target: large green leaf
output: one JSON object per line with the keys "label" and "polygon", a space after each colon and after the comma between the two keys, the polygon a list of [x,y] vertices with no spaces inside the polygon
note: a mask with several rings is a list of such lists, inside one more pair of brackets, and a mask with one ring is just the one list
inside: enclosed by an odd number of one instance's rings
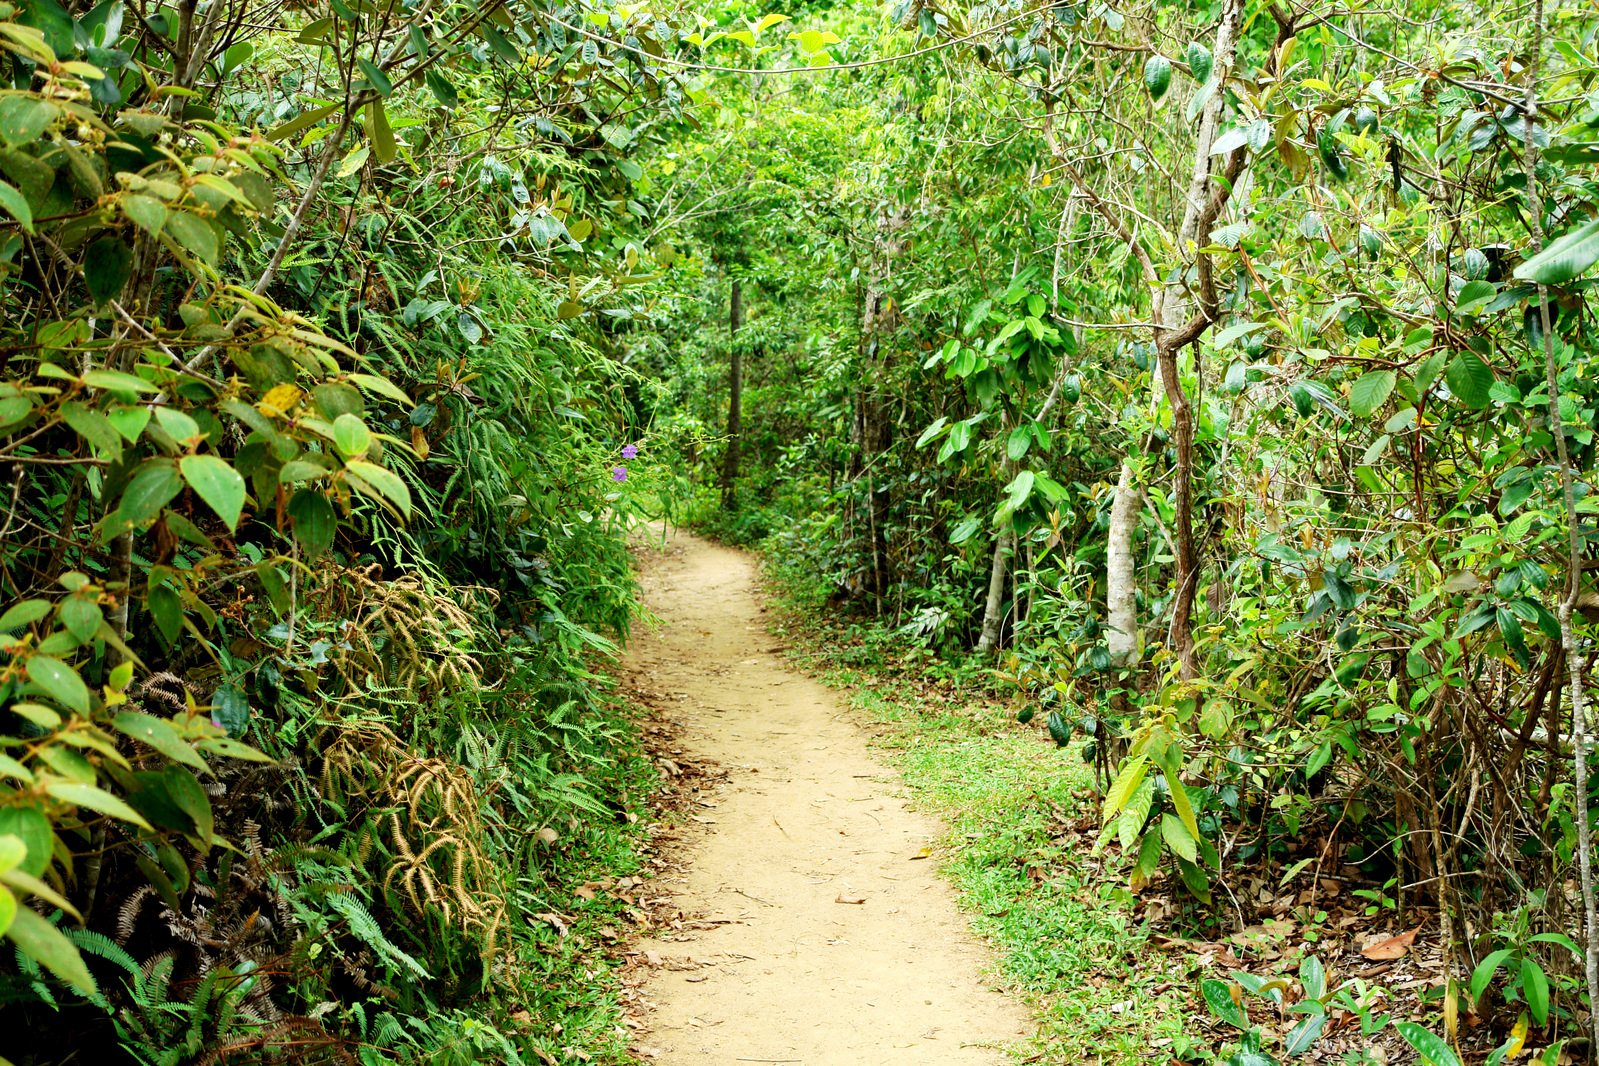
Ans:
{"label": "large green leaf", "polygon": [[1007,496],[1005,503],[1009,510],[1015,511],[1025,504],[1032,492],[1036,476],[1034,472],[1029,470],[1024,470],[1019,472],[1005,488]]}
{"label": "large green leaf", "polygon": [[1443,1039],[1421,1025],[1410,1021],[1400,1021],[1395,1023],[1395,1028],[1405,1040],[1433,1066],[1462,1066],[1460,1059]]}
{"label": "large green leaf", "polygon": [[86,283],[90,293],[97,304],[104,304],[120,295],[132,272],[133,256],[131,248],[121,239],[113,237],[104,237],[90,244],[86,251],[83,269]]}
{"label": "large green leaf", "polygon": [[1384,404],[1395,387],[1396,375],[1392,370],[1373,370],[1364,374],[1351,385],[1349,396],[1350,412],[1357,417],[1370,417]]}
{"label": "large green leaf", "polygon": [[163,231],[175,244],[205,263],[214,264],[218,257],[220,246],[216,231],[208,221],[195,214],[184,211],[173,211],[168,217]]}
{"label": "large green leaf", "polygon": [[50,863],[54,849],[54,829],[49,819],[38,806],[8,806],[0,808],[0,834],[12,835],[22,840],[26,848],[26,855],[19,868],[36,877],[42,875]]}
{"label": "large green leaf", "polygon": [[373,463],[362,460],[352,460],[345,465],[352,484],[360,491],[369,496],[392,503],[402,514],[408,517],[411,509],[411,499],[408,487],[398,475]]}
{"label": "large green leaf", "polygon": [[66,781],[57,781],[46,785],[45,790],[48,795],[71,805],[85,807],[96,812],[125,821],[145,829],[151,829],[149,823],[124,801],[96,786]]}
{"label": "large green leaf", "polygon": [[36,654],[27,660],[27,673],[30,687],[48,697],[64,708],[85,715],[89,713],[89,690],[76,670],[60,660],[47,655]]}
{"label": "large green leaf", "polygon": [[245,482],[242,476],[224,460],[214,454],[184,456],[179,463],[183,478],[195,492],[226,524],[231,532],[236,528],[242,512],[246,490]]}
{"label": "large green leaf", "polygon": [[1560,284],[1577,277],[1599,260],[1599,219],[1595,219],[1549,244],[1544,250],[1515,268],[1514,276],[1520,280],[1549,285]]}
{"label": "large green leaf", "polygon": [[338,416],[333,425],[334,442],[341,455],[347,459],[359,458],[367,452],[371,444],[371,432],[359,416],[352,413],[345,413]]}
{"label": "large green leaf", "polygon": [[115,517],[122,525],[134,527],[142,526],[153,520],[167,504],[181,491],[183,483],[176,463],[169,459],[148,459],[138,468],[123,492]]}
{"label": "large green leaf", "polygon": [[1461,351],[1452,359],[1445,373],[1445,379],[1453,396],[1469,408],[1478,409],[1487,407],[1491,401],[1491,390],[1495,380],[1493,370],[1474,352]]}
{"label": "large green leaf", "polygon": [[1241,1030],[1247,1030],[1248,1026],[1247,1016],[1235,998],[1234,987],[1223,981],[1215,979],[1206,979],[1201,985],[1202,995],[1207,1005],[1215,1016]]}
{"label": "large green leaf", "polygon": [[0,209],[15,218],[27,233],[34,233],[32,210],[26,198],[18,189],[4,181],[0,181]]}
{"label": "large green leaf", "polygon": [[0,140],[11,146],[23,146],[35,141],[61,112],[56,105],[32,94],[20,93],[0,96]]}
{"label": "large green leaf", "polygon": [[28,907],[18,907],[11,925],[5,934],[22,952],[65,983],[85,995],[93,995],[98,990],[95,982],[75,945],[56,927]]}
{"label": "large green leaf", "polygon": [[192,766],[203,771],[207,769],[206,764],[171,723],[142,712],[126,711],[116,715],[112,724],[120,732],[147,745],[172,760]]}
{"label": "large green leaf", "polygon": [[1170,61],[1162,55],[1156,54],[1149,57],[1143,68],[1143,78],[1145,86],[1152,100],[1159,101],[1165,94],[1169,88],[1172,76],[1172,69]]}
{"label": "large green leaf", "polygon": [[321,493],[308,489],[299,489],[289,501],[288,510],[295,535],[303,546],[307,560],[314,560],[330,548],[333,542],[336,530],[336,515],[332,505]]}

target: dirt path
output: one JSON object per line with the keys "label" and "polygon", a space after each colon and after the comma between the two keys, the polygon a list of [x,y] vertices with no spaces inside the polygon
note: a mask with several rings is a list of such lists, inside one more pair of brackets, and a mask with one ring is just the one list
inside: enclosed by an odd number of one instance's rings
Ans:
{"label": "dirt path", "polygon": [[666,624],[637,634],[628,659],[632,683],[682,728],[684,749],[719,762],[730,778],[700,817],[707,830],[692,842],[684,873],[666,882],[683,911],[715,923],[699,931],[657,938],[638,947],[655,963],[643,994],[653,1009],[641,1047],[659,1063],[704,1066],[753,1062],[831,1066],[915,1063],[942,1066],[993,1066],[1007,1061],[1002,1046],[1023,1036],[1030,1025],[1023,1007],[988,988],[984,948],[969,934],[951,891],[931,862],[916,858],[941,832],[937,822],[910,810],[896,776],[868,754],[865,735],[826,688],[791,669],[777,654],[754,598],[754,566],[747,556],[674,532],[665,554],[650,550],[644,566],[645,600]]}

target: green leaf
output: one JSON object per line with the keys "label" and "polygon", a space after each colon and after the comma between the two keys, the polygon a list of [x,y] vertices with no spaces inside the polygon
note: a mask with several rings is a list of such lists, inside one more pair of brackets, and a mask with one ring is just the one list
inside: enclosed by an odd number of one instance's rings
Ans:
{"label": "green leaf", "polygon": [[1520,280],[1549,285],[1561,284],[1577,277],[1599,260],[1599,219],[1595,219],[1551,243],[1540,253],[1527,260],[1515,269],[1514,277]]}
{"label": "green leaf", "polygon": [[54,852],[54,830],[48,817],[37,806],[10,806],[0,808],[0,834],[12,835],[22,840],[26,848],[26,856],[18,868],[33,876],[41,876],[48,867]]}
{"label": "green leaf", "polygon": [[1047,727],[1050,736],[1057,748],[1065,748],[1071,740],[1071,730],[1064,718],[1058,710],[1051,710],[1047,719]]}
{"label": "green leaf", "polygon": [[1248,1030],[1247,1016],[1234,998],[1233,987],[1224,981],[1208,978],[1201,983],[1201,993],[1207,1005],[1215,1016],[1241,1030]]}
{"label": "green leaf", "polygon": [[1565,948],[1580,962],[1585,958],[1583,951],[1572,938],[1563,933],[1550,932],[1537,934],[1528,939],[1532,942],[1556,944]]}
{"label": "green leaf", "polygon": [[66,781],[54,781],[45,786],[46,793],[52,797],[74,806],[80,806],[139,826],[147,830],[152,828],[147,821],[122,800],[96,786]]}
{"label": "green leaf", "polygon": [[159,236],[166,224],[169,214],[168,209],[162,201],[151,196],[131,193],[122,196],[119,202],[124,214],[138,226],[152,236]]}
{"label": "green leaf", "polygon": [[1233,324],[1220,332],[1213,339],[1212,344],[1219,349],[1228,347],[1235,341],[1248,334],[1266,328],[1269,324],[1249,321]]}
{"label": "green leaf", "polygon": [[103,414],[78,401],[69,401],[60,408],[63,421],[83,438],[91,444],[105,457],[114,462],[122,457],[122,437]]}
{"label": "green leaf", "polygon": [[247,729],[250,716],[250,706],[245,694],[237,685],[230,684],[219,687],[212,695],[211,708],[213,719],[217,722],[231,735],[243,735]]}
{"label": "green leaf", "polygon": [[1106,792],[1101,819],[1107,822],[1123,808],[1143,782],[1149,766],[1149,758],[1143,754],[1129,759],[1124,763],[1115,780]]}
{"label": "green leaf", "polygon": [[13,148],[33,143],[56,118],[60,112],[56,105],[29,93],[0,95],[0,139]]}
{"label": "green leaf", "polygon": [[1313,1046],[1330,1017],[1325,1013],[1305,1017],[1289,1032],[1284,1042],[1283,1053],[1289,1057],[1296,1057]]}
{"label": "green leaf", "polygon": [[18,906],[16,898],[9,889],[0,888],[0,935],[4,934],[11,926],[17,912]]}
{"label": "green leaf", "polygon": [[927,426],[915,442],[914,447],[920,449],[938,437],[944,430],[947,424],[947,417],[941,416]]}
{"label": "green leaf", "polygon": [[97,994],[97,986],[77,948],[60,930],[30,908],[18,907],[6,935],[20,950],[65,983],[85,996]]}
{"label": "green leaf", "polygon": [[246,490],[244,478],[231,466],[215,454],[185,456],[178,462],[183,478],[195,492],[225,523],[230,531],[235,530],[241,516]]}
{"label": "green leaf", "polygon": [[1364,374],[1351,385],[1349,396],[1350,412],[1357,417],[1370,417],[1384,404],[1395,387],[1396,375],[1392,370],[1374,370]]}
{"label": "green leaf", "polygon": [[1213,58],[1210,52],[1202,43],[1195,41],[1187,46],[1185,57],[1190,69],[1191,76],[1196,82],[1204,83],[1209,80],[1213,67]]}
{"label": "green leaf", "polygon": [[1198,854],[1197,840],[1189,832],[1181,820],[1169,813],[1161,815],[1161,835],[1167,845],[1177,855],[1190,862],[1197,862]]}
{"label": "green leaf", "polygon": [[58,611],[58,616],[62,624],[71,635],[81,643],[89,641],[99,629],[104,620],[102,611],[98,603],[88,596],[74,595],[62,601]]}
{"label": "green leaf", "polygon": [[1407,1021],[1394,1022],[1395,1028],[1405,1040],[1433,1066],[1462,1066],[1459,1058],[1443,1039],[1419,1024]]}
{"label": "green leaf", "polygon": [[89,713],[89,691],[77,671],[60,660],[46,655],[35,655],[27,660],[27,672],[30,688],[48,697],[64,708],[85,715]]}
{"label": "green leaf", "polygon": [[1200,835],[1196,815],[1186,788],[1178,778],[1175,772],[1168,770],[1166,776],[1169,795],[1175,812],[1185,828],[1193,839],[1199,841]]}
{"label": "green leaf", "polygon": [[32,211],[27,200],[19,190],[5,181],[0,181],[0,208],[17,220],[25,232],[34,233]]}
{"label": "green leaf", "polygon": [[0,834],[0,874],[6,873],[19,867],[27,855],[27,846],[20,838],[13,834]]}
{"label": "green leaf", "polygon": [[348,459],[358,458],[367,452],[371,444],[371,432],[358,415],[350,413],[343,413],[333,423],[334,442],[342,456]]}
{"label": "green leaf", "polygon": [[120,295],[132,272],[133,257],[131,248],[121,239],[113,237],[104,237],[90,244],[85,253],[84,270],[85,280],[90,293],[97,305],[104,304]]}
{"label": "green leaf", "polygon": [[1498,969],[1514,954],[1511,948],[1497,950],[1484,957],[1474,969],[1469,982],[1469,991],[1473,1001],[1479,1000],[1490,983]]}
{"label": "green leaf", "polygon": [[371,88],[377,91],[381,96],[386,97],[393,93],[394,86],[390,78],[375,64],[365,57],[356,57],[356,64]]}
{"label": "green leaf", "polygon": [[192,213],[184,211],[174,211],[169,215],[162,233],[171,239],[174,243],[206,264],[215,264],[220,250],[217,233],[210,222]]}
{"label": "green leaf", "polygon": [[1025,504],[1032,492],[1036,476],[1034,472],[1029,470],[1023,470],[1018,473],[1004,489],[1007,494],[1005,505],[1010,511],[1015,511]]}
{"label": "green leaf", "polygon": [[206,752],[236,759],[266,763],[273,762],[271,758],[254,748],[229,737],[210,737],[199,742],[199,747]]}
{"label": "green leaf", "polygon": [[32,896],[37,897],[59,908],[76,919],[82,920],[82,913],[65,897],[48,884],[20,868],[13,868],[0,872],[0,881],[25,898]]}
{"label": "green leaf", "polygon": [[93,369],[83,374],[82,379],[87,385],[114,393],[119,397],[129,400],[135,400],[139,394],[155,394],[161,392],[160,387],[135,375],[106,369]]}
{"label": "green leaf", "polygon": [[1013,461],[1018,461],[1024,458],[1030,447],[1033,439],[1032,429],[1031,425],[1021,425],[1014,428],[1010,433],[1007,440],[1006,450],[1008,458]]}
{"label": "green leaf", "polygon": [[477,31],[486,40],[494,54],[502,61],[513,66],[519,66],[521,62],[521,57],[519,53],[496,28],[486,23],[480,23],[477,27]]}
{"label": "green leaf", "polygon": [[1152,100],[1158,102],[1165,94],[1170,86],[1172,75],[1172,67],[1170,61],[1164,56],[1157,54],[1151,56],[1146,60],[1143,70],[1143,78],[1145,86]]}
{"label": "green leaf", "polygon": [[429,67],[424,76],[425,84],[440,106],[450,109],[459,106],[459,96],[453,85],[434,67]]}
{"label": "green leaf", "polygon": [[126,711],[116,715],[112,723],[118,731],[150,747],[171,759],[203,771],[207,769],[206,763],[169,722],[142,712]]}
{"label": "green leaf", "polygon": [[1496,285],[1486,281],[1473,280],[1464,285],[1455,296],[1457,314],[1473,314],[1480,310],[1498,295]]}
{"label": "green leaf", "polygon": [[368,105],[365,111],[367,132],[377,159],[380,164],[391,163],[397,156],[397,145],[383,105],[380,101]]}
{"label": "green leaf", "polygon": [[0,632],[13,632],[35,622],[49,614],[51,607],[50,601],[42,599],[31,599],[21,601],[13,605],[0,615]]}
{"label": "green leaf", "polygon": [[165,584],[151,586],[146,601],[147,608],[159,631],[169,644],[175,642],[182,630],[184,614],[181,598],[177,591]]}
{"label": "green leaf", "polygon": [[411,509],[411,499],[408,487],[400,477],[385,468],[364,460],[351,460],[346,465],[346,470],[353,485],[364,494],[392,503],[404,516],[409,517]]}
{"label": "green leaf", "polygon": [[1493,370],[1474,352],[1461,351],[1451,360],[1445,373],[1445,379],[1453,396],[1469,408],[1480,409],[1487,407],[1491,401],[1490,393],[1495,380]]}
{"label": "green leaf", "polygon": [[1548,978],[1541,966],[1530,957],[1524,957],[1521,964],[1522,991],[1529,1011],[1535,1021],[1541,1026],[1547,1023],[1550,1003]]}
{"label": "green leaf", "polygon": [[1326,993],[1326,971],[1319,958],[1314,955],[1309,955],[1302,961],[1299,974],[1305,1000],[1320,1001]]}
{"label": "green leaf", "polygon": [[329,104],[303,113],[292,120],[270,131],[266,136],[268,141],[279,141],[290,137],[333,114],[341,108],[342,104]]}
{"label": "green leaf", "polygon": [[321,493],[308,489],[299,489],[288,503],[288,512],[295,535],[303,547],[307,561],[314,561],[331,547],[335,536],[337,521],[333,506]]}

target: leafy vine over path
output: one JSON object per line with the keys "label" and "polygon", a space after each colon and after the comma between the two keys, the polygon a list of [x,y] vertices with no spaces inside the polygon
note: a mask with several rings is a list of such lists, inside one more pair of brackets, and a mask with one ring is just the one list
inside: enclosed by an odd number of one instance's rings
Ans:
{"label": "leafy vine over path", "polygon": [[703,916],[702,929],[660,937],[637,948],[653,969],[644,992],[654,1011],[640,1053],[662,1063],[789,1062],[810,1065],[938,1061],[942,1066],[1001,1063],[1003,1045],[1024,1035],[1030,1025],[1023,1007],[987,987],[985,951],[966,928],[951,891],[925,856],[941,830],[937,823],[909,808],[890,772],[868,754],[864,733],[827,689],[782,662],[754,597],[753,562],[743,554],[674,532],[664,552],[650,551],[643,572],[645,600],[665,624],[637,638],[627,661],[633,687],[680,724],[691,756],[713,758],[730,773],[727,786],[695,816],[707,828],[673,886],[685,911]]}

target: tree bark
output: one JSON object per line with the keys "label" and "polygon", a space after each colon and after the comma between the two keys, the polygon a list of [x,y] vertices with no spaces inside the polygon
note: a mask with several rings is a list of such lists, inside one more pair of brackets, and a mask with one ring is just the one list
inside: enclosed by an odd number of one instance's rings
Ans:
{"label": "tree bark", "polygon": [[731,283],[729,306],[730,345],[729,402],[727,425],[728,440],[721,473],[721,506],[724,511],[733,511],[737,508],[736,487],[740,462],[740,441],[742,429],[742,356],[737,343],[737,335],[743,320],[741,281],[735,278]]}
{"label": "tree bark", "polygon": [[1003,617],[1003,596],[1009,559],[1014,554],[1015,536],[1013,527],[1008,516],[1005,525],[995,538],[989,582],[981,631],[976,650],[980,655],[991,655],[998,647]]}
{"label": "tree bark", "polygon": [[1113,665],[1126,668],[1138,660],[1138,638],[1133,565],[1133,540],[1138,518],[1141,492],[1134,484],[1132,463],[1124,458],[1115,492],[1107,537],[1107,645]]}

